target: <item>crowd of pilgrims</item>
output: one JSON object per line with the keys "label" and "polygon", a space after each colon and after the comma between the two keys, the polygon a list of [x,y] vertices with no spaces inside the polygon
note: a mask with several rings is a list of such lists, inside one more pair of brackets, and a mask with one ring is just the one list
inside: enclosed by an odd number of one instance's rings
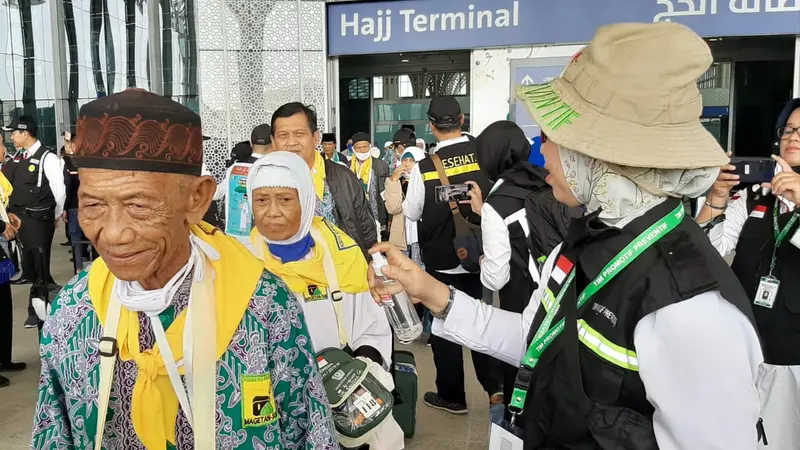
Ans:
{"label": "crowd of pilgrims", "polygon": [[[792,268],[800,259],[796,206],[800,199],[800,98],[786,104],[775,127],[776,176],[767,184],[740,186],[736,168],[696,116],[702,103],[695,81],[713,61],[706,44],[686,27],[665,23],[604,26],[558,79],[544,85],[520,87],[517,92],[542,130],[535,144],[513,121],[496,121],[476,137],[466,133],[460,104],[452,95],[432,98],[427,112],[435,144],[417,138],[414,126],[403,126],[379,149],[366,131],[353,134],[340,146],[334,133],[321,133],[313,106],[288,102],[233,149],[224,177],[217,183],[205,165],[200,117],[171,100],[134,88],[82,106],[76,134],[66,136],[67,176],[76,176],[80,241],[101,257],[83,269],[84,246],[75,251],[76,275],[49,304],[41,334],[42,368],[31,449],[398,448],[414,433],[417,381],[399,373],[417,373],[380,304],[390,294],[375,276],[396,280],[415,302],[435,364],[435,390],[422,394],[424,405],[452,414],[468,413],[462,346],[471,350],[477,378],[487,397],[469,399],[491,410],[493,450],[500,436],[522,449],[580,449],[799,448],[800,352],[795,345],[800,307]],[[235,166],[248,168],[242,186],[253,229],[237,240],[224,234]],[[598,107],[584,76],[610,89],[626,102]],[[8,241],[26,222],[2,213]],[[386,254],[389,264],[378,275],[370,264],[374,253]],[[447,186],[467,186],[462,197],[442,198]],[[599,67],[625,67],[613,82]],[[0,177],[6,205],[12,188]],[[645,117],[639,112],[658,107],[665,111]],[[664,106],[662,96],[682,99]]]}

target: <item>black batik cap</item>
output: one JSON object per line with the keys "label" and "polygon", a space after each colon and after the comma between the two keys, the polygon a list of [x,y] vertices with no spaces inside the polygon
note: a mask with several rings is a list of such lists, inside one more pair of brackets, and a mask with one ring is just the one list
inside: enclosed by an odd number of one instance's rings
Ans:
{"label": "black batik cap", "polygon": [[336,143],[336,134],[334,133],[324,133],[322,136],[321,142],[324,143]]}

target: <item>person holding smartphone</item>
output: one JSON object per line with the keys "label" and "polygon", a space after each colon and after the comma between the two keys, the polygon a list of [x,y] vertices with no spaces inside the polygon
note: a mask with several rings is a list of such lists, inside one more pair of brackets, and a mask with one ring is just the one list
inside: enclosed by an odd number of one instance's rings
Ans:
{"label": "person holding smartphone", "polygon": [[800,405],[800,347],[796,343],[800,337],[800,281],[796,274],[800,268],[800,232],[797,206],[800,202],[800,130],[800,97],[788,103],[780,115],[776,125],[776,137],[778,141],[778,155],[772,155],[777,164],[775,177],[769,182],[739,191],[729,200],[730,190],[739,183],[739,175],[731,172],[735,166],[726,166],[714,184],[697,219],[699,223],[719,222],[708,231],[711,242],[723,256],[735,251],[732,268],[750,298],[758,331],[763,345],[764,363],[760,368],[758,386],[764,426],[770,448],[800,448],[800,420],[796,413]]}

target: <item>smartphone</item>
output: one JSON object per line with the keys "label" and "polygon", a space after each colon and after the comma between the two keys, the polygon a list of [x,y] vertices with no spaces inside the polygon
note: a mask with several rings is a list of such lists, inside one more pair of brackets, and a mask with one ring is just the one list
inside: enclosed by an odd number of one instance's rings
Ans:
{"label": "smartphone", "polygon": [[457,185],[437,186],[435,189],[435,195],[436,203],[442,204],[452,202],[468,201],[469,199],[467,194],[471,189],[471,185],[465,184],[455,184]]}
{"label": "smartphone", "polygon": [[771,181],[775,177],[776,161],[770,158],[752,157],[735,157],[731,159],[731,164],[736,167],[736,174],[739,175],[741,183],[762,183]]}

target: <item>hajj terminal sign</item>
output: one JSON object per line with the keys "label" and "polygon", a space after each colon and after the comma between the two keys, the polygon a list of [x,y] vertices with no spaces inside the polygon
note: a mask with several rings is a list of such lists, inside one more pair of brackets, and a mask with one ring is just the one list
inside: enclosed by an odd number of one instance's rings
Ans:
{"label": "hajj terminal sign", "polygon": [[590,41],[597,27],[610,23],[674,21],[686,25],[704,37],[760,35],[800,35],[800,0],[422,0],[396,0],[377,2],[344,2],[327,4],[327,13],[329,56],[460,49],[522,45],[584,43]]}

